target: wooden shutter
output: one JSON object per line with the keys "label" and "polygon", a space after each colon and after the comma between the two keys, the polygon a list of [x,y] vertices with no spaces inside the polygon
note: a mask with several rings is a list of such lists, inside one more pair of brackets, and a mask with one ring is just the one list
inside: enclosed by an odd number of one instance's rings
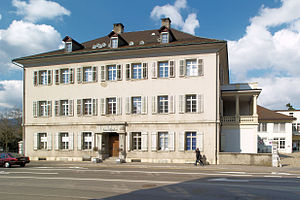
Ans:
{"label": "wooden shutter", "polygon": [[100,101],[101,107],[100,105],[101,110],[100,113],[101,111],[101,115],[105,115],[106,113],[106,105],[105,98],[101,98]]}
{"label": "wooden shutter", "polygon": [[101,81],[104,82],[106,81],[106,66],[101,66]]}
{"label": "wooden shutter", "polygon": [[169,113],[171,114],[175,113],[175,96],[169,95],[168,98],[168,105]]}
{"label": "wooden shutter", "polygon": [[34,133],[33,141],[34,145],[33,143],[33,149],[36,150],[38,149],[38,133]]}
{"label": "wooden shutter", "polygon": [[144,151],[148,151],[148,133],[146,132],[142,132],[141,135],[141,150]]}
{"label": "wooden shutter", "polygon": [[73,150],[74,148],[74,135],[72,131],[70,134],[69,132],[69,150]]}
{"label": "wooden shutter", "polygon": [[92,112],[94,113],[91,113],[95,116],[97,116],[98,112],[98,99],[92,99]]}
{"label": "wooden shutter", "polygon": [[77,148],[78,150],[82,150],[82,134],[83,133],[79,132],[77,134]]}
{"label": "wooden shutter", "polygon": [[96,82],[98,81],[98,68],[99,67],[96,66],[92,67],[93,75],[93,81]]}
{"label": "wooden shutter", "polygon": [[55,116],[59,116],[60,114],[60,101],[56,100],[54,103],[54,112],[55,110],[54,114]]}
{"label": "wooden shutter", "polygon": [[73,116],[74,114],[74,101],[72,100],[70,100],[68,101],[69,107],[68,113],[69,111],[68,115],[70,116]]}
{"label": "wooden shutter", "polygon": [[53,71],[52,70],[48,70],[47,72],[48,78],[48,85],[52,85],[52,75]]}
{"label": "wooden shutter", "polygon": [[148,78],[148,64],[146,63],[142,63],[142,75],[143,77],[141,78],[146,79]]}
{"label": "wooden shutter", "polygon": [[77,81],[78,83],[82,83],[83,79],[82,81],[82,68],[77,68]]}
{"label": "wooden shutter", "polygon": [[185,60],[180,60],[180,71],[179,76],[182,77],[186,75],[186,71]]}
{"label": "wooden shutter", "polygon": [[51,133],[47,133],[47,150],[52,150],[52,134]]}
{"label": "wooden shutter", "polygon": [[203,132],[199,132],[199,130],[196,135],[196,144],[200,151],[203,151],[205,149],[203,148],[204,140],[203,142],[204,137]]}
{"label": "wooden shutter", "polygon": [[131,141],[132,143],[132,133],[131,132],[127,132],[126,139],[126,145],[127,151],[130,151],[132,146]]}
{"label": "wooden shutter", "polygon": [[179,113],[181,113],[181,114],[185,112],[185,96],[184,95],[180,95],[179,98]]}
{"label": "wooden shutter", "polygon": [[61,82],[59,81],[60,79],[60,75],[59,70],[55,70],[55,75],[54,73],[55,79],[55,84],[57,85]]}
{"label": "wooden shutter", "polygon": [[57,150],[61,149],[60,148],[60,139],[59,135],[61,135],[59,133],[55,133],[55,142],[54,140],[55,144],[54,149]]}
{"label": "wooden shutter", "polygon": [[74,69],[72,68],[70,69],[68,70],[70,70],[69,75],[69,79],[71,84],[74,84]]}
{"label": "wooden shutter", "polygon": [[38,84],[38,71],[34,71],[34,75],[33,82],[34,86],[37,86]]}
{"label": "wooden shutter", "polygon": [[184,151],[185,145],[185,132],[180,132],[179,135],[179,151]]}
{"label": "wooden shutter", "polygon": [[130,80],[131,78],[131,65],[130,64],[126,64],[126,80]]}
{"label": "wooden shutter", "polygon": [[203,59],[198,59],[198,76],[203,76],[204,74],[204,70]]}
{"label": "wooden shutter", "polygon": [[175,76],[175,62],[176,61],[173,60],[169,61],[169,76],[170,78],[174,78]]}
{"label": "wooden shutter", "polygon": [[117,65],[117,80],[120,81],[122,80],[122,65],[118,64],[120,65]]}
{"label": "wooden shutter", "polygon": [[38,114],[37,115],[38,112],[37,111],[38,109],[37,108],[38,102],[34,101],[33,102],[33,117],[36,118],[37,118]]}
{"label": "wooden shutter", "polygon": [[152,98],[152,114],[156,114],[157,112],[157,106],[158,108],[157,103],[157,98],[158,97],[154,96]]}
{"label": "wooden shutter", "polygon": [[122,99],[123,98],[119,97],[117,99],[117,115],[122,115]]}
{"label": "wooden shutter", "polygon": [[144,97],[141,97],[142,102],[140,103],[142,103],[141,114],[147,114],[148,106],[147,96],[142,96]]}
{"label": "wooden shutter", "polygon": [[169,139],[168,144],[169,146],[168,147],[169,151],[174,151],[175,149],[175,133],[172,131],[168,133],[168,141]]}
{"label": "wooden shutter", "polygon": [[197,112],[199,113],[203,113],[204,111],[204,99],[202,94],[198,94],[197,97]]}
{"label": "wooden shutter", "polygon": [[83,114],[82,111],[83,106],[82,105],[82,99],[77,99],[77,115],[80,116]]}
{"label": "wooden shutter", "polygon": [[126,114],[131,114],[131,98],[130,97],[126,97]]}
{"label": "wooden shutter", "polygon": [[47,101],[47,116],[50,117],[52,116],[52,101]]}
{"label": "wooden shutter", "polygon": [[157,151],[157,132],[152,132],[151,135],[151,150],[153,151]]}
{"label": "wooden shutter", "polygon": [[153,79],[157,78],[157,62],[153,62],[152,65],[152,77]]}

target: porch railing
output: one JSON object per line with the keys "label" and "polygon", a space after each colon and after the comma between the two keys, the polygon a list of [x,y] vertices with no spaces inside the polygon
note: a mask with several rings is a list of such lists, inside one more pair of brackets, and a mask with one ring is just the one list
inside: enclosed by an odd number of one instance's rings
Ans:
{"label": "porch railing", "polygon": [[245,116],[223,116],[221,119],[222,123],[225,124],[245,124],[254,123],[258,123],[258,118],[257,116],[253,116],[249,115],[250,116],[243,115]]}

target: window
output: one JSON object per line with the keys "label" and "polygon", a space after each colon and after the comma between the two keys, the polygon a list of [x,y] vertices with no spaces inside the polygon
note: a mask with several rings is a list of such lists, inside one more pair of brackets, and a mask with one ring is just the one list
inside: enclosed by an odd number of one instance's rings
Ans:
{"label": "window", "polygon": [[186,95],[186,112],[188,113],[197,112],[197,102],[196,95]]}
{"label": "window", "polygon": [[92,133],[90,132],[84,132],[83,135],[83,149],[88,150],[88,149],[92,149]]}
{"label": "window", "polygon": [[48,77],[46,69],[45,71],[40,71],[39,74],[39,84],[42,85],[47,85],[48,81]]}
{"label": "window", "polygon": [[135,150],[141,150],[141,132],[136,132],[132,133],[132,145],[133,143],[132,149]]}
{"label": "window", "polygon": [[292,125],[292,129],[293,131],[300,132],[300,123],[293,123]]}
{"label": "window", "polygon": [[83,114],[86,115],[92,115],[92,99],[83,99],[83,112],[84,110]]}
{"label": "window", "polygon": [[142,108],[142,101],[141,97],[132,97],[132,113],[135,114],[141,114]]}
{"label": "window", "polygon": [[158,96],[158,113],[168,113],[168,96]]}
{"label": "window", "polygon": [[69,149],[69,134],[67,133],[60,133],[60,149]]}
{"label": "window", "polygon": [[196,148],[196,132],[186,132],[186,150],[195,150]]}
{"label": "window", "polygon": [[275,138],[272,140],[277,141],[278,145],[278,148],[281,149],[285,149],[285,138]]}
{"label": "window", "polygon": [[159,150],[165,151],[163,150],[168,150],[168,132],[158,132],[159,142]]}
{"label": "window", "polygon": [[33,113],[34,117],[47,117],[51,116],[51,101],[39,101],[37,102],[33,102]]}
{"label": "window", "polygon": [[117,80],[117,69],[116,65],[109,65],[111,66],[107,66],[108,74],[108,80]]}
{"label": "window", "polygon": [[159,71],[158,77],[161,78],[165,78],[169,77],[169,66],[168,62],[159,62],[159,64],[158,62],[159,68],[158,73]]}
{"label": "window", "polygon": [[64,68],[66,69],[59,69],[55,70],[55,84],[67,84],[74,83],[74,69]]}
{"label": "window", "polygon": [[62,116],[66,116],[69,115],[69,101],[67,100],[62,100],[61,102],[60,100],[61,106],[61,111],[60,111]]}
{"label": "window", "polygon": [[56,101],[55,102],[55,116],[73,116],[73,100],[58,100]]}
{"label": "window", "polygon": [[93,82],[93,74],[92,67],[84,67],[83,70],[83,81],[86,82]]}
{"label": "window", "polygon": [[259,123],[258,128],[258,132],[267,132],[267,123]]}
{"label": "window", "polygon": [[66,47],[65,45],[66,51],[67,52],[72,52],[72,42],[67,42],[65,43]]}
{"label": "window", "polygon": [[38,146],[39,144],[38,149],[47,149],[47,134],[45,133],[39,133],[38,136],[38,142],[39,140],[38,144]]}
{"label": "window", "polygon": [[203,70],[203,59],[189,59],[185,60],[180,60],[180,74],[178,74],[182,77],[187,76],[202,76],[204,75]]}
{"label": "window", "polygon": [[113,37],[112,39],[111,37],[111,48],[118,48],[118,38],[117,37]]}
{"label": "window", "polygon": [[51,85],[52,83],[52,70],[41,70],[39,71],[34,71],[34,76],[33,81],[35,86],[40,85]]}
{"label": "window", "polygon": [[285,123],[274,123],[273,132],[276,132],[274,133],[279,132],[285,132]]}
{"label": "window", "polygon": [[126,80],[135,79],[133,80],[143,79],[147,79],[148,77],[148,67],[147,63],[135,63],[131,64],[126,64]]}
{"label": "window", "polygon": [[116,114],[117,112],[116,107],[117,109],[117,105],[116,98],[107,98],[107,114]]}
{"label": "window", "polygon": [[161,37],[161,43],[169,43],[169,34],[167,32],[163,32],[161,35],[162,39]]}

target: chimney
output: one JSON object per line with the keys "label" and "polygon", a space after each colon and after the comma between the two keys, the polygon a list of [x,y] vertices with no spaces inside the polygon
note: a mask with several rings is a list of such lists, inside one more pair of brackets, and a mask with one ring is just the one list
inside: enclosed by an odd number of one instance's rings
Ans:
{"label": "chimney", "polygon": [[114,26],[113,31],[118,34],[120,34],[124,32],[124,25],[121,23],[118,23],[114,24]]}
{"label": "chimney", "polygon": [[169,30],[171,27],[171,22],[170,18],[162,18],[161,21],[161,26],[164,26],[168,28]]}

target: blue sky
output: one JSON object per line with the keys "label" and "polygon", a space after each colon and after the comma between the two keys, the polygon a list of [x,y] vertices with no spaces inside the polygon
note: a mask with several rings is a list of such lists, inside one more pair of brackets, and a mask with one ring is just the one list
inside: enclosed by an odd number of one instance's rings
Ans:
{"label": "blue sky", "polygon": [[300,0],[294,0],[189,0],[153,0],[149,1],[133,0],[118,0],[114,1],[94,0],[1,0],[0,5],[0,110],[16,106],[21,107],[22,85],[22,71],[9,62],[14,58],[56,49],[62,45],[61,41],[67,34],[79,42],[91,40],[106,35],[112,30],[113,24],[121,22],[125,25],[125,31],[134,31],[160,28],[160,17],[170,17],[172,21],[172,27],[203,37],[227,40],[229,49],[230,73],[230,82],[258,82],[263,91],[258,99],[260,104],[272,109],[284,109],[286,103],[290,102],[296,108],[300,109],[300,91],[297,87],[300,83],[300,34]]}

